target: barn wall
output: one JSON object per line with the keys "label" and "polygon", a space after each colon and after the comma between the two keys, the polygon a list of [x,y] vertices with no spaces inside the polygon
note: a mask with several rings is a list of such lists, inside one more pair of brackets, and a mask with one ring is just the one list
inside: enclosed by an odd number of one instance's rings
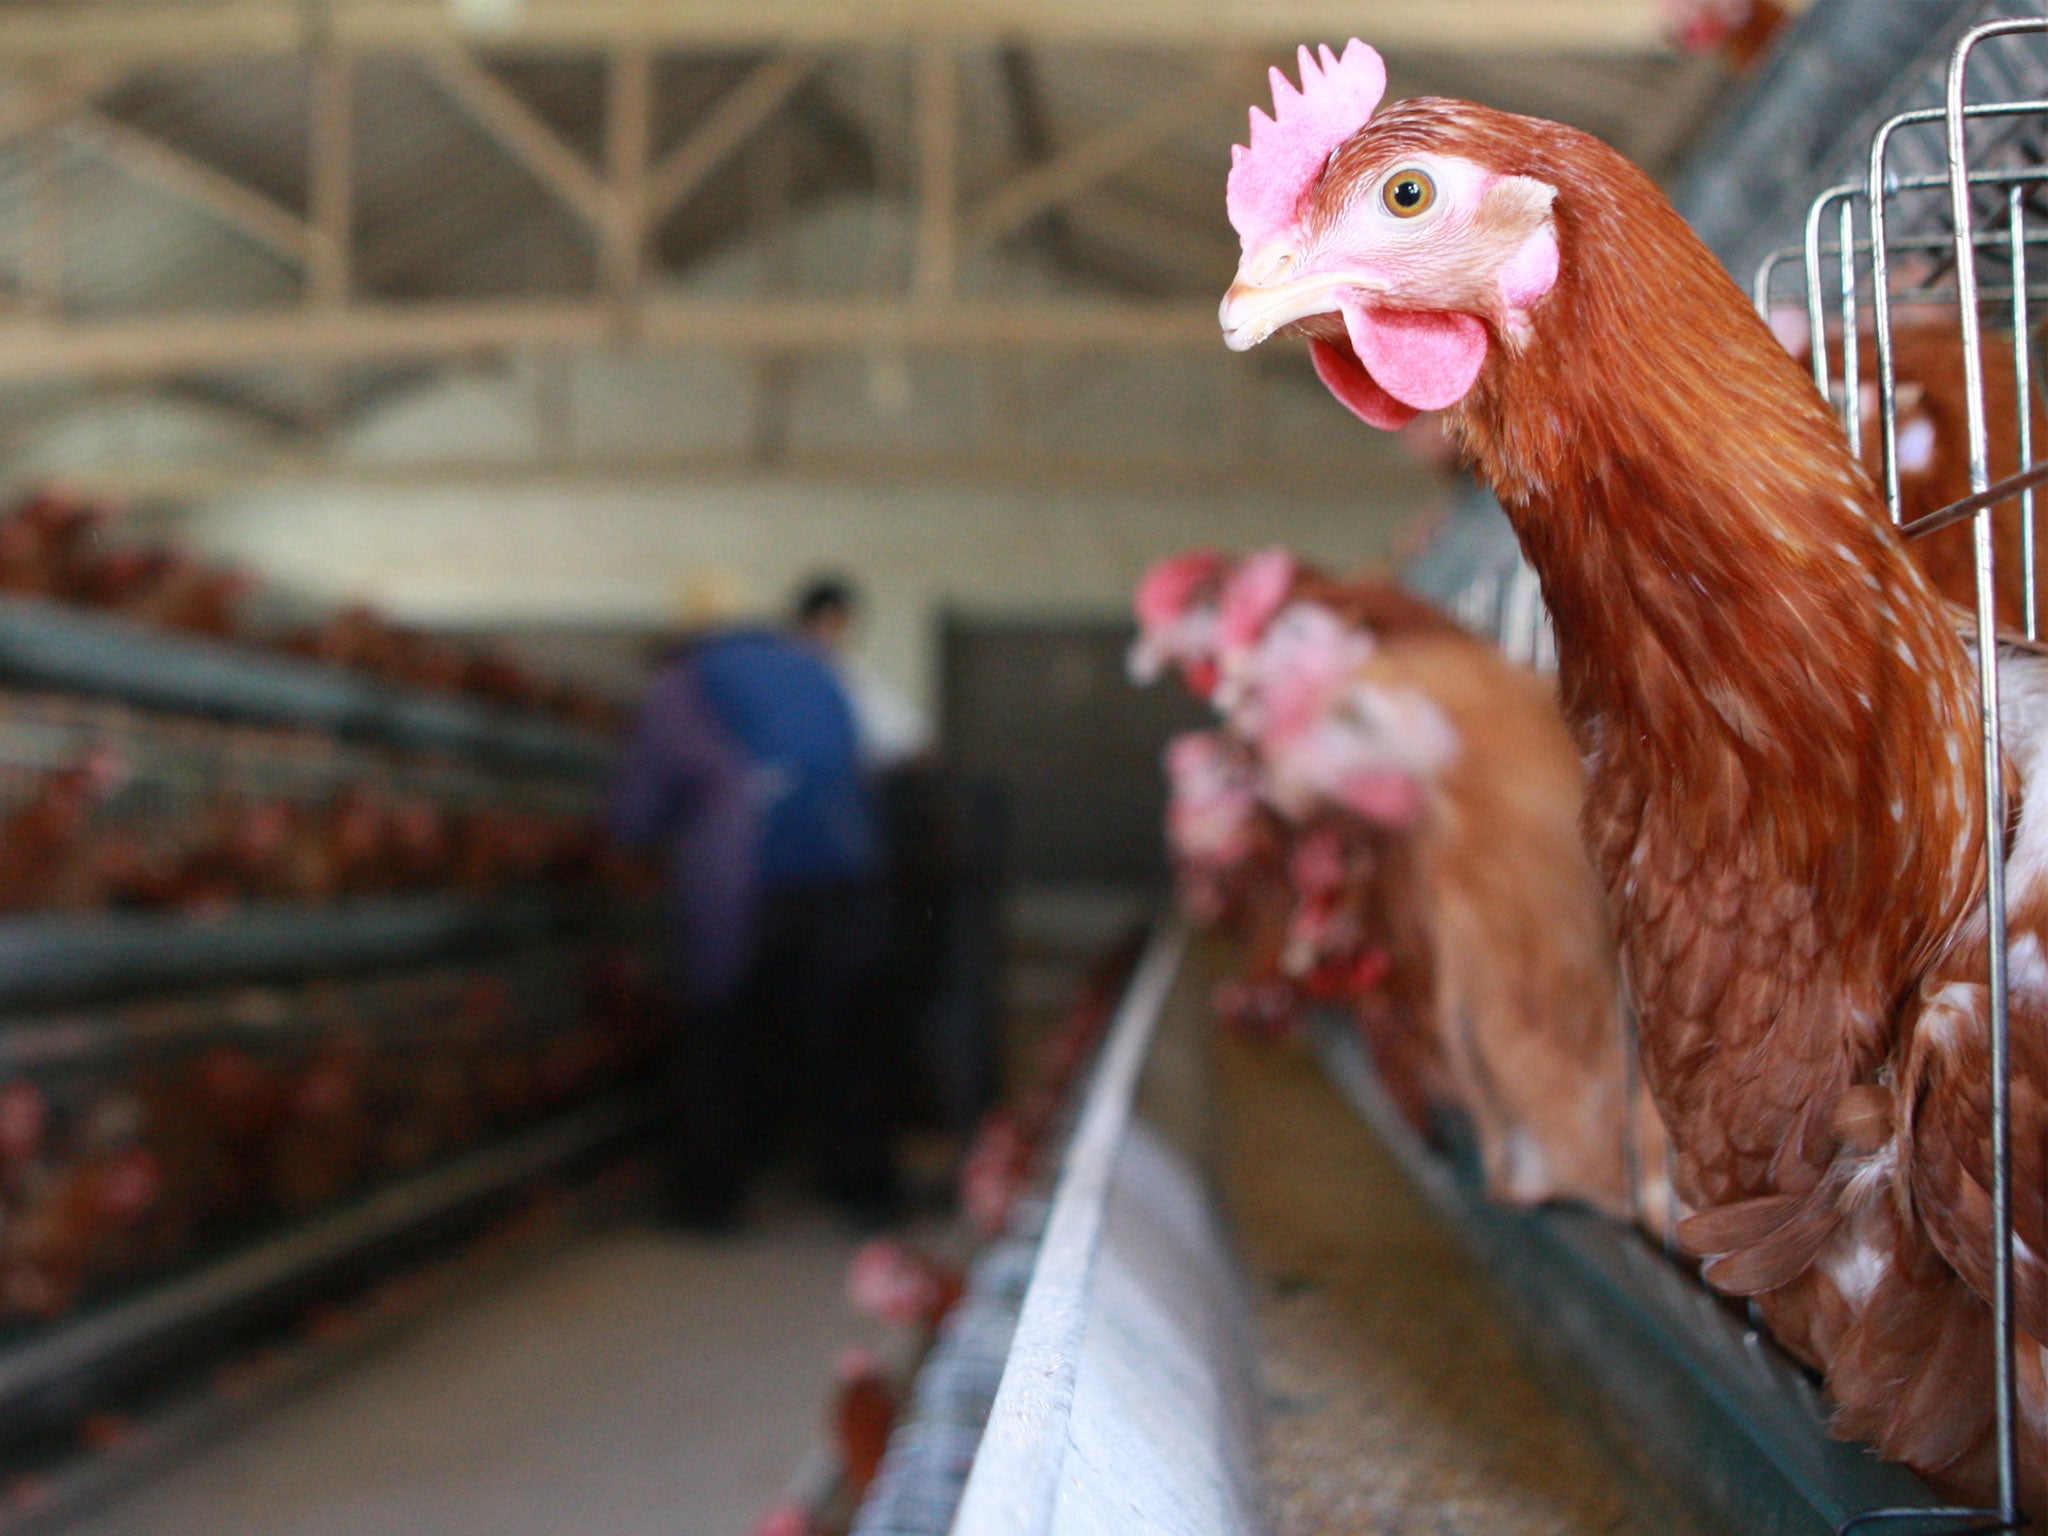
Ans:
{"label": "barn wall", "polygon": [[915,697],[931,698],[934,626],[939,611],[1085,615],[1122,613],[1136,576],[1158,555],[1194,543],[1282,542],[1340,567],[1373,561],[1413,504],[1249,503],[1135,495],[1034,495],[1019,491],[930,486],[896,490],[753,482],[408,490],[303,487],[195,509],[184,525],[200,548],[256,566],[288,584],[333,597],[367,596],[411,618],[469,625],[591,622],[658,623],[674,614],[686,589],[710,579],[735,585],[753,610],[771,611],[803,574],[825,565],[851,573],[869,592],[868,661]]}

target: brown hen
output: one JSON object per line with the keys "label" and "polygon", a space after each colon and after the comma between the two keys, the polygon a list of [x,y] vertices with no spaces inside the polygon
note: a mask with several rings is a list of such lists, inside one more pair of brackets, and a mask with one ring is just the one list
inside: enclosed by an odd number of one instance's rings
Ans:
{"label": "brown hen", "polygon": [[[1820,398],[1712,257],[1638,169],[1585,133],[1449,100],[1412,100],[1375,114],[1385,73],[1359,44],[1308,92],[1261,129],[1233,175],[1232,212],[1246,249],[1223,319],[1238,346],[1295,323],[1311,331],[1322,377],[1357,415],[1384,427],[1440,407],[1512,519],[1556,622],[1563,703],[1591,773],[1586,830],[1616,921],[1641,1024],[1644,1068],[1678,1147],[1679,1192],[1699,1211],[1683,1232],[1722,1289],[1755,1296],[1776,1335],[1825,1370],[1843,1428],[1971,1498],[1990,1496],[1991,1351],[1984,1279],[1990,1248],[1982,903],[1986,868],[1975,668]],[[2011,861],[2021,1396],[2026,1504],[2043,1509],[2048,1224],[2040,1150],[2048,1136],[2048,879],[2041,788],[2023,801]],[[2031,769],[2030,728],[2048,725],[2037,676],[2016,678],[2008,746]]]}

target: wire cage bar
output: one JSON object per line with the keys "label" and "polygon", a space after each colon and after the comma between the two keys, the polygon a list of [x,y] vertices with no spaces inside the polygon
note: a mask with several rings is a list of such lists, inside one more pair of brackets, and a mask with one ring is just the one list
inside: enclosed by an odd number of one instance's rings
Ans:
{"label": "wire cage bar", "polygon": [[1464,627],[1492,638],[1511,660],[1539,671],[1555,672],[1557,664],[1555,635],[1535,571],[1518,553],[1513,559],[1480,571],[1447,597],[1445,608]]}
{"label": "wire cage bar", "polygon": [[[1990,1110],[1993,1227],[1992,1294],[1998,1507],[1994,1510],[1928,1509],[1873,1511],[1849,1523],[1860,1530],[1903,1519],[1948,1519],[1982,1530],[2017,1526],[2019,1483],[2007,951],[2006,873],[2001,836],[2007,812],[2000,711],[1997,517],[2017,505],[2021,627],[2029,641],[2040,635],[2034,488],[2048,479],[2048,466],[2034,463],[2033,303],[2048,294],[2028,248],[2048,243],[2048,222],[2040,213],[2048,103],[2036,91],[1972,101],[1972,63],[1982,46],[2012,40],[2036,46],[2048,31],[2048,16],[1990,21],[1965,31],[1948,57],[1942,106],[1897,113],[1872,134],[1866,178],[1826,188],[1809,205],[1802,248],[1773,251],[1760,262],[1751,287],[1756,308],[1769,320],[1780,314],[1781,273],[1792,267],[1804,282],[1798,297],[1815,384],[1839,414],[1851,448],[1876,474],[1892,518],[1911,539],[1971,521],[1985,815],[1987,980],[1991,1053]],[[1899,326],[1905,314],[1949,328],[1961,356],[1969,495],[1908,520],[1903,493]],[[1987,375],[1986,326],[2003,328],[2010,343],[2015,472],[1993,484],[1991,379]],[[1994,97],[2022,79],[2023,70],[1978,70]],[[1874,380],[1864,379],[1864,346],[1870,346]],[[1875,427],[1874,463],[1864,435]]]}
{"label": "wire cage bar", "polygon": [[321,799],[342,783],[369,783],[396,795],[418,795],[453,806],[489,803],[554,815],[588,813],[597,801],[597,786],[582,778],[538,772],[499,771],[449,755],[400,751],[371,744],[346,742],[316,730],[221,722],[193,716],[167,715],[112,702],[0,690],[0,815],[21,803],[47,773],[69,765],[96,746],[110,750],[118,769],[117,805],[138,811],[175,809],[178,799],[216,786],[304,802]]}
{"label": "wire cage bar", "polygon": [[0,691],[0,825],[37,815],[37,799],[61,791],[62,775],[87,769],[104,776],[87,812],[91,838],[108,834],[132,844],[140,868],[177,870],[185,858],[203,855],[253,818],[295,816],[295,837],[324,837],[341,807],[353,805],[359,814],[431,826],[443,840],[480,824],[544,836],[548,847],[568,850],[597,810],[598,784],[581,775],[480,764],[455,755],[402,750],[384,744],[342,740],[318,730],[164,714],[113,701]]}

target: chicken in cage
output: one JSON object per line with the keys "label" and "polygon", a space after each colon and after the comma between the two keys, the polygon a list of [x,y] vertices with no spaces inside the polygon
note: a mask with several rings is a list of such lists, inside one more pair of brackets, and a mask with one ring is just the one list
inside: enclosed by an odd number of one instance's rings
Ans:
{"label": "chicken in cage", "polygon": [[548,948],[506,959],[11,1018],[0,1033],[0,1329],[51,1322],[87,1303],[236,1241],[525,1127],[626,1079],[646,1063],[655,1040],[645,973],[611,944]]}
{"label": "chicken in cage", "polygon": [[[1488,1194],[1513,1206],[1570,1199],[1667,1236],[1671,1223],[1663,1130],[1636,1083],[1607,918],[1579,844],[1581,772],[1547,677],[1506,657],[1412,594],[1375,577],[1338,580],[1271,549],[1234,562],[1204,551],[1161,562],[1140,586],[1138,659],[1170,661],[1220,709],[1221,729],[1179,737],[1169,751],[1169,841],[1191,917],[1243,939],[1244,961],[1212,999],[1224,1021],[1267,1035],[1301,1029],[1317,1007],[1345,1007],[1369,1048],[1388,1093],[1418,1132],[1453,1114],[1471,1127]],[[1523,609],[1495,605],[1527,651],[1534,594]]]}
{"label": "chicken in cage", "polygon": [[547,714],[567,725],[602,736],[615,732],[620,721],[612,701],[574,683],[544,680],[507,656],[417,632],[359,603],[314,618],[306,612],[307,604],[266,588],[248,571],[210,566],[177,549],[116,538],[110,508],[45,489],[0,514],[0,599],[30,599],[94,610],[142,627],[203,640],[257,646],[363,674],[398,687],[447,694],[465,694],[495,705]]}
{"label": "chicken in cage", "polygon": [[[2003,854],[1987,849],[1983,937],[1985,1053],[1970,1084],[1963,1061],[1923,1061],[1911,1064],[1918,1094],[1988,1099],[1980,1132],[1945,1145],[1928,1136],[1924,1155],[1960,1162],[1947,1184],[1916,1177],[1916,1191],[1966,1192],[1983,1207],[1974,1222],[1935,1233],[1932,1243],[1990,1308],[1992,1469],[2001,1523],[2038,1504],[2045,1450],[2030,1430],[2048,1393],[2037,1362],[2043,1326],[2038,1268],[2043,1167],[2031,1151],[2041,1018],[2034,820],[2042,691],[2048,684],[2048,653],[2039,648],[2041,558],[2033,488],[2048,477],[2035,456],[2048,428],[2035,385],[2041,248],[2048,240],[2039,205],[2048,100],[1988,99],[1971,91],[1973,55],[2048,34],[2048,23],[2018,18],[1977,26],[1959,42],[1949,64],[1945,105],[1894,115],[1872,137],[1867,178],[1823,191],[1808,211],[1803,249],[1766,258],[1753,284],[1756,307],[1772,317],[1779,270],[1799,258],[1798,327],[1779,325],[1839,414],[1847,440],[1881,486],[1889,509],[1937,592],[1975,613],[1965,630],[1979,671],[1986,826],[2008,826]],[[2014,1127],[2014,1074],[2021,1085],[2022,1121]]]}
{"label": "chicken in cage", "polygon": [[[1301,85],[1283,79],[1232,163],[1227,204],[1244,253],[1220,314],[1228,344],[1243,351],[1285,328],[1308,336],[1321,381],[1367,425],[1393,430],[1433,408],[1500,499],[1547,607],[1562,705],[1586,764],[1587,838],[1619,937],[1642,1074],[1670,1135],[1680,1245],[1828,1388],[1838,1433],[1865,1440],[1971,1505],[1912,1512],[2010,1525],[2048,1500],[2043,1113],[2048,1065],[2043,733],[2048,727],[2048,654],[2037,648],[2036,433],[2032,309],[2045,102],[2009,90],[2003,50],[2041,50],[2048,20],[2019,18],[1976,26],[1955,45],[1942,106],[1902,113],[1875,134],[1867,179],[1824,192],[1806,223],[1803,350],[1819,395],[1698,239],[1633,165],[1564,126],[1425,97],[1381,108],[1385,69],[1364,44],[1300,55]],[[1513,572],[1460,605],[1528,653],[1535,605],[1507,596]],[[1758,276],[1756,308],[1770,314],[1785,258]]]}
{"label": "chicken in cage", "polygon": [[593,786],[586,780],[486,771],[454,758],[351,743],[303,729],[230,725],[81,700],[16,694],[0,696],[0,910],[15,912],[122,906],[218,911],[249,900],[312,900],[447,887],[477,894],[521,884],[587,877],[597,858]]}

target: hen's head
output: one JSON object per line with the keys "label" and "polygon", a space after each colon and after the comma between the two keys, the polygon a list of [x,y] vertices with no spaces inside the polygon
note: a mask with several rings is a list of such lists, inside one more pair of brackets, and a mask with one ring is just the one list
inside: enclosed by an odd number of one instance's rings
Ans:
{"label": "hen's head", "polygon": [[1220,594],[1215,631],[1220,680],[1213,699],[1237,735],[1263,747],[1300,729],[1317,710],[1330,684],[1370,654],[1376,642],[1372,633],[1349,622],[1329,604],[1301,595],[1304,572],[1291,553],[1275,547],[1245,558],[1231,573]]}
{"label": "hen's head", "polygon": [[1551,214],[1558,188],[1514,169],[1503,147],[1521,120],[1463,103],[1418,99],[1378,112],[1386,74],[1377,52],[1354,38],[1342,53],[1300,51],[1301,88],[1273,70],[1274,115],[1252,109],[1250,146],[1234,146],[1227,207],[1243,249],[1237,275],[1219,312],[1228,345],[1243,351],[1288,326],[1310,334],[1317,373],[1347,407],[1371,425],[1395,430],[1420,411],[1452,407],[1471,390],[1492,348],[1518,345],[1558,276],[1559,248]]}
{"label": "hen's head", "polygon": [[1306,727],[1271,750],[1267,775],[1275,798],[1304,806],[1331,804],[1374,824],[1397,829],[1412,825],[1427,808],[1429,789],[1460,750],[1457,732],[1436,702],[1421,691],[1376,679],[1351,677],[1328,691],[1325,706]]}

